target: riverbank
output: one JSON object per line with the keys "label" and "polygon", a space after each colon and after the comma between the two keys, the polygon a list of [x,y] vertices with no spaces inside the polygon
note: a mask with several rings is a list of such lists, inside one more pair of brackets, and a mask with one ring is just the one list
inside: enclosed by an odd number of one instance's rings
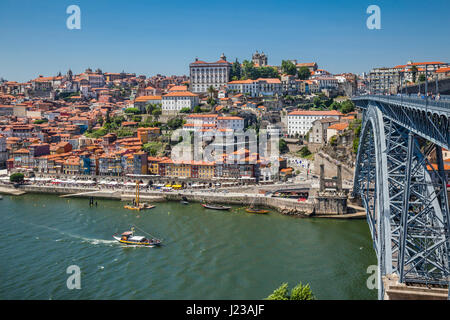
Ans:
{"label": "riverbank", "polygon": [[[207,202],[223,204],[250,205],[252,204],[256,206],[268,207],[274,209],[283,214],[305,217],[310,216],[314,213],[314,203],[310,202],[299,202],[293,199],[277,198],[256,194],[250,195],[239,193],[225,193],[205,191],[181,190],[176,191],[140,191],[140,199],[144,201],[156,202],[173,201],[180,201],[184,197],[191,202]],[[49,186],[41,185],[37,186],[31,185],[21,185],[20,190],[29,193],[58,194],[67,197],[112,199],[115,200],[129,201],[135,198],[134,190],[103,190],[96,188],[81,188],[69,187]]]}
{"label": "riverbank", "polygon": [[[53,195],[31,193],[21,196],[7,196],[1,201],[0,230],[2,249],[2,281],[0,285],[0,296],[4,299],[78,299],[143,299],[243,299],[256,300],[265,298],[283,282],[295,283],[308,282],[318,299],[376,299],[376,290],[367,289],[367,266],[377,264],[367,223],[362,220],[313,219],[297,219],[274,212],[264,215],[249,214],[241,205],[233,205],[230,211],[205,210],[198,202],[184,205],[174,201],[157,203],[154,209],[142,213],[123,209],[124,202],[97,199],[98,205],[90,206],[88,198],[63,198]],[[143,235],[141,229],[163,240],[163,246],[157,248],[125,247],[112,238],[112,234],[127,231],[131,225],[138,226],[137,235]],[[65,285],[68,277],[66,270],[71,265],[80,266],[82,290],[68,290]]]}
{"label": "riverbank", "polygon": [[17,196],[25,194],[26,192],[10,187],[0,186],[0,194],[15,195]]}
{"label": "riverbank", "polygon": [[[204,202],[222,204],[230,204],[246,206],[253,205],[259,207],[265,207],[273,209],[284,215],[302,217],[315,217],[348,219],[361,218],[363,215],[354,213],[341,215],[333,214],[323,214],[319,215],[315,214],[316,204],[315,197],[301,203],[295,199],[273,197],[260,194],[247,194],[239,192],[228,192],[201,190],[185,190],[169,191],[145,190],[140,192],[140,197],[141,201],[154,202],[179,201],[185,198],[190,202],[196,202],[200,203]],[[134,189],[103,189],[92,187],[76,187],[35,185],[23,185],[16,189],[3,187],[9,191],[16,190],[16,195],[28,193],[56,194],[63,197],[90,198],[108,199],[124,201],[130,201],[135,198]]]}

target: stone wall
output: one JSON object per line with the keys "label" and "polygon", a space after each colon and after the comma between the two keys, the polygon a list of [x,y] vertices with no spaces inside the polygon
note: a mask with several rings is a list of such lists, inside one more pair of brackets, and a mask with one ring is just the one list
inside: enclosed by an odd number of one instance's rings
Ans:
{"label": "stone wall", "polygon": [[[337,175],[337,161],[328,156],[324,155],[320,153],[316,153],[314,156],[314,168],[313,173],[319,175],[320,175],[320,165],[324,163],[325,171],[325,177],[333,177]],[[342,179],[350,180],[353,181],[353,177],[354,173],[353,170],[342,164]]]}

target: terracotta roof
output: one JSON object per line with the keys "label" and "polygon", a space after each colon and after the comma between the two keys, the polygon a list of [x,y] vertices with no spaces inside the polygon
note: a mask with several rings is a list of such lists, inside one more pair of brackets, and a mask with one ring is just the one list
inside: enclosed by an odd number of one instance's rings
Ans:
{"label": "terracotta roof", "polygon": [[135,99],[136,102],[143,102],[151,100],[160,100],[163,98],[160,96],[141,96]]}
{"label": "terracotta roof", "polygon": [[162,96],[165,97],[172,97],[185,96],[194,97],[198,97],[198,95],[188,91],[183,91],[181,92],[171,92],[164,95]]}
{"label": "terracotta roof", "polygon": [[334,129],[340,131],[345,130],[349,125],[349,124],[345,122],[343,123],[337,123],[332,125],[327,128],[329,129]]}
{"label": "terracotta roof", "polygon": [[340,112],[335,110],[329,111],[320,111],[302,110],[297,110],[299,111],[294,111],[289,113],[288,115],[313,116],[341,116],[344,115]]}

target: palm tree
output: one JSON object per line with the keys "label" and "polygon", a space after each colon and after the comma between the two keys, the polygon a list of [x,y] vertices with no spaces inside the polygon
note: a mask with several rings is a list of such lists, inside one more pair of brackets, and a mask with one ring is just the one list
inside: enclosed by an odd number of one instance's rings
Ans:
{"label": "palm tree", "polygon": [[207,91],[212,99],[213,98],[214,98],[216,91],[216,89],[211,85],[212,86],[208,87]]}
{"label": "palm tree", "polygon": [[416,81],[416,77],[418,70],[418,68],[414,65],[410,68],[410,72],[412,72],[413,82],[414,84]]}

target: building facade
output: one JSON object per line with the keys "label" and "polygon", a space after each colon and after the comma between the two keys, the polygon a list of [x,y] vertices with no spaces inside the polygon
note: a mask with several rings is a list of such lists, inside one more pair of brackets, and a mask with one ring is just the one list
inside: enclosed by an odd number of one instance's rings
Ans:
{"label": "building facade", "polygon": [[294,111],[288,114],[288,135],[292,136],[298,134],[303,136],[307,134],[312,127],[314,121],[325,118],[334,118],[338,120],[343,116],[340,112],[335,110],[329,111],[306,111],[301,110],[297,111]]}
{"label": "building facade", "polygon": [[226,57],[222,54],[219,61],[209,63],[197,59],[192,63],[190,65],[190,90],[195,93],[206,93],[209,87],[213,87],[217,90],[226,85],[230,78],[231,64],[230,62],[226,61]]}

